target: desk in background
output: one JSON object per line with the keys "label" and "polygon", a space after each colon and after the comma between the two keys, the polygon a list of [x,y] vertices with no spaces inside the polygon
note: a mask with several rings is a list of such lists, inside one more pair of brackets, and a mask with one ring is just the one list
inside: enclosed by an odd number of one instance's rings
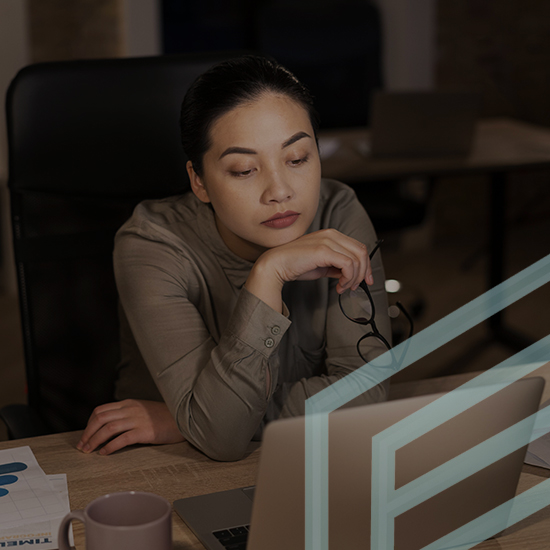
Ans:
{"label": "desk in background", "polygon": [[506,118],[484,120],[478,123],[470,156],[406,159],[375,159],[363,153],[363,145],[356,145],[370,140],[367,128],[324,130],[319,133],[321,138],[337,138],[341,143],[341,148],[322,161],[323,177],[340,178],[345,182],[355,183],[364,181],[403,178],[414,176],[430,176],[439,177],[457,175],[509,173],[516,170],[550,168],[550,129],[540,127]]}
{"label": "desk in background", "polygon": [[[67,473],[71,510],[83,508],[91,501],[102,494],[127,490],[149,491],[160,495],[172,502],[179,498],[246,486],[254,485],[259,457],[258,444],[251,444],[251,453],[239,462],[226,463],[210,460],[187,443],[158,446],[135,446],[106,457],[97,454],[85,455],[75,448],[81,431],[53,435],[0,443],[0,450],[29,444],[45,474]],[[508,550],[547,550],[550,537],[550,507],[540,511],[506,531],[503,536],[495,540],[491,539],[477,546],[481,550],[499,549]],[[469,373],[449,377],[396,384],[391,388],[390,399],[450,390],[460,385],[478,373]],[[173,512],[173,524],[174,550],[203,550],[202,546],[175,512]],[[549,470],[524,465],[518,491],[523,492],[550,476]],[[550,399],[550,362],[533,374],[545,377],[547,383],[542,400]],[[84,550],[84,527],[78,522],[73,522],[75,541],[77,550]]]}
{"label": "desk in background", "polygon": [[[540,127],[506,118],[478,122],[471,154],[465,157],[402,159],[374,159],[364,152],[369,140],[368,130],[359,128],[324,131],[320,133],[321,139],[340,143],[340,147],[321,161],[323,177],[338,179],[351,185],[375,181],[422,176],[434,179],[449,176],[488,175],[490,187],[490,209],[488,289],[493,288],[504,280],[506,232],[505,214],[506,208],[506,186],[508,174],[520,171],[550,169],[550,129]],[[521,349],[533,342],[507,328],[503,321],[503,311],[488,319],[490,332],[493,339],[516,350]]]}

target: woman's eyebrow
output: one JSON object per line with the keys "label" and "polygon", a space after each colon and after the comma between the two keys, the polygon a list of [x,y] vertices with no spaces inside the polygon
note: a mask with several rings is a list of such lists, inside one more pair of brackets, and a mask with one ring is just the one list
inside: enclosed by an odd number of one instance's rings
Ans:
{"label": "woman's eyebrow", "polygon": [[283,149],[291,145],[299,140],[303,138],[311,138],[311,136],[305,132],[301,131],[295,134],[283,143],[281,148]]}
{"label": "woman's eyebrow", "polygon": [[[220,160],[225,156],[231,154],[257,154],[256,150],[240,147],[229,147],[221,154],[218,160]],[[310,138],[311,136],[305,132],[301,131],[295,134],[287,140],[282,144],[281,149],[283,149],[291,145],[299,140],[303,138]]]}
{"label": "woman's eyebrow", "polygon": [[218,160],[219,160],[225,156],[231,154],[256,154],[258,153],[254,150],[250,149],[241,147],[229,147],[221,154]]}

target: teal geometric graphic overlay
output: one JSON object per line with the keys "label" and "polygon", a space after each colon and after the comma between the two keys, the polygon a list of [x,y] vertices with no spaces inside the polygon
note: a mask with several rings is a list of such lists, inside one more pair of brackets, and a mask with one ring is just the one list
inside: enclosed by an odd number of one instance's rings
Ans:
{"label": "teal geometric graphic overlay", "polygon": [[328,521],[318,525],[313,525],[314,518],[328,518],[328,482],[316,484],[313,480],[320,479],[328,479],[328,461],[323,458],[328,455],[328,414],[307,414],[305,418],[305,462],[310,466],[306,470],[306,475],[310,474],[312,482],[310,486],[311,490],[309,504],[312,514],[306,514],[305,525],[306,533],[310,533],[311,537],[310,546],[305,548],[312,548],[320,550],[328,550]]}
{"label": "teal geometric graphic overlay", "polygon": [[[508,528],[550,504],[550,478],[529,490],[483,515],[450,534],[427,546],[423,550],[440,550],[450,548],[454,550],[468,550],[483,540],[498,533],[504,528]],[[502,525],[503,518],[509,519]]]}
{"label": "teal geometric graphic overlay", "polygon": [[[11,462],[13,463],[0,464],[0,486],[8,485],[14,483],[18,480],[17,476],[11,475],[5,475],[22,471],[27,469],[27,465],[23,463],[17,462]],[[9,492],[9,491],[1,487],[0,488],[0,497],[6,496]]]}
{"label": "teal geometric graphic overlay", "polygon": [[[531,442],[550,430],[550,408],[544,409],[507,429],[402,487],[395,491],[395,454],[398,449],[476,404],[522,377],[538,369],[550,359],[550,337],[547,337],[513,357],[428,405],[373,437],[372,450],[373,457],[371,505],[371,547],[383,550],[393,549],[394,519],[399,515]],[[486,524],[481,532],[466,534],[461,530],[455,534],[460,543],[452,539],[452,534],[428,546],[434,548],[459,547],[465,543],[464,536],[472,537],[468,540],[472,546],[502,530],[508,521],[508,508],[504,506],[493,515],[492,524]],[[521,364],[527,360],[535,360],[528,364]]]}
{"label": "teal geometric graphic overlay", "polygon": [[[455,338],[550,281],[550,254],[439,321],[310,398],[306,402],[305,512],[306,516],[305,550],[328,550],[328,414]],[[544,355],[548,339],[542,339],[539,348],[529,347],[526,355],[520,354],[487,372],[485,381],[471,382],[467,389],[480,396],[485,390],[480,387],[487,384],[508,384],[516,375],[503,373],[513,371],[522,364],[542,364],[550,359],[548,354],[538,360],[526,359],[539,351]],[[387,485],[394,474],[394,469],[387,468],[385,463],[380,463],[380,455],[374,456],[374,441],[372,474],[377,483],[372,495],[377,503],[373,510],[381,504],[380,498],[392,497],[390,490],[394,485]],[[388,515],[386,523],[378,517],[371,527],[371,534],[382,544],[386,539],[392,515],[387,509]],[[536,506],[545,500],[541,497],[520,507],[523,513],[531,514],[541,508]],[[423,430],[422,422],[430,422],[430,416],[416,416],[415,431]],[[370,548],[381,550],[391,550],[393,545],[378,544]],[[378,454],[384,446],[380,437],[375,445]],[[510,503],[509,508],[516,509],[525,499]],[[400,357],[400,362],[395,361],[394,357]],[[481,468],[476,467],[469,475]],[[385,454],[385,459],[390,459],[390,455]],[[495,368],[498,374],[491,374]],[[509,521],[516,516],[510,515]]]}

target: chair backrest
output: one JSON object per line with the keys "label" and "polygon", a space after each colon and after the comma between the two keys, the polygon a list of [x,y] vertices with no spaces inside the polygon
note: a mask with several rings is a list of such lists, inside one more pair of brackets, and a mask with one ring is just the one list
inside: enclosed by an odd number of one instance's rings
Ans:
{"label": "chair backrest", "polygon": [[178,194],[187,190],[188,182],[179,134],[179,112],[185,91],[197,76],[219,61],[235,56],[235,53],[44,63],[26,67],[17,74],[8,91],[6,102],[9,151],[9,179],[16,265],[19,288],[29,403],[44,419],[53,432],[83,428],[94,406],[113,399],[115,367],[119,359],[117,296],[112,267],[113,236],[141,200]]}

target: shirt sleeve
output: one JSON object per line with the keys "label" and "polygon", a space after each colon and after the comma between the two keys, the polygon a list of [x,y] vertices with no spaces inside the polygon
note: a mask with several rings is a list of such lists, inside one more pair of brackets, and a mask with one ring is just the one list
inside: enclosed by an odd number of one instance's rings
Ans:
{"label": "shirt sleeve", "polygon": [[268,384],[269,359],[290,325],[290,319],[274,310],[243,288],[240,293],[227,325],[215,340],[197,309],[189,299],[189,280],[185,277],[193,268],[174,247],[167,243],[149,240],[137,234],[127,233],[115,245],[114,268],[121,302],[136,342],[148,368],[184,437],[210,457],[219,460],[237,460],[243,456],[265,413],[272,391]]}
{"label": "shirt sleeve", "polygon": [[[282,412],[283,417],[301,415],[305,413],[305,400],[311,397],[364,365],[357,349],[357,342],[371,328],[350,321],[343,315],[338,302],[338,295],[335,289],[337,280],[330,280],[326,311],[326,323],[325,374],[302,379],[285,390],[287,394]],[[346,188],[331,205],[330,209],[322,226],[331,227],[367,245],[368,252],[374,248],[377,238],[371,220],[351,189]],[[391,330],[385,286],[385,277],[380,248],[374,255],[371,261],[374,284],[369,287],[375,306],[375,320],[377,328],[391,345]],[[389,379],[346,403],[345,407],[370,404],[386,400],[389,387]],[[370,361],[387,351],[386,347],[378,338],[368,338],[366,359]]]}

